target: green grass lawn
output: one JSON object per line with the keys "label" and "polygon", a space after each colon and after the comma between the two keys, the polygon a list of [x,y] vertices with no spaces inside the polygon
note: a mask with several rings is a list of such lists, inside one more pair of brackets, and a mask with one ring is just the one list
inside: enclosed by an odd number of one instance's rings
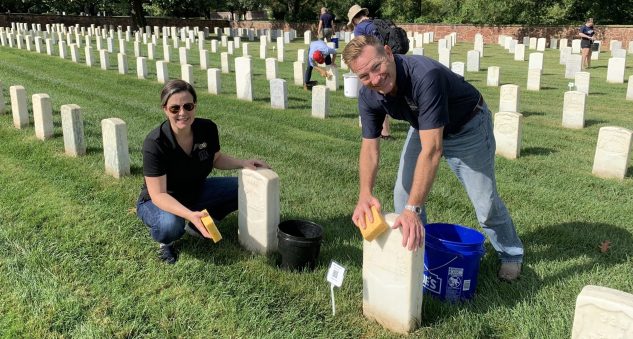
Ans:
{"label": "green grass lawn", "polygon": [[[357,160],[360,142],[356,100],[343,97],[342,89],[330,95],[330,117],[321,120],[310,117],[311,94],[293,84],[292,65],[298,48],[307,48],[299,38],[286,51],[286,62],[278,65],[280,77],[288,80],[289,110],[271,110],[264,61],[259,58],[259,44],[252,41],[254,102],[236,100],[234,73],[222,75],[222,95],[206,95],[206,73],[199,69],[197,43],[189,54],[199,96],[198,114],[219,124],[222,149],[230,155],[266,159],[281,179],[281,220],[300,218],[321,223],[325,231],[318,268],[312,272],[295,273],[278,270],[275,257],[254,256],[241,249],[237,240],[237,218],[234,213],[219,225],[224,238],[219,244],[186,237],[178,243],[182,255],[175,267],[157,261],[157,246],[132,211],[143,180],[141,148],[145,135],[164,119],[160,106],[154,61],[148,61],[150,80],[136,80],[135,59],[129,56],[130,75],[118,75],[114,54],[108,72],[98,68],[98,53],[94,52],[97,67],[86,67],[82,56],[80,64],[44,54],[0,47],[0,79],[7,108],[0,121],[0,337],[387,337],[396,336],[362,316],[362,241],[350,218],[358,195]],[[590,174],[599,128],[612,125],[633,129],[633,103],[625,100],[626,84],[606,84],[608,52],[592,63],[590,95],[587,100],[586,129],[570,130],[561,128],[563,96],[568,84],[557,50],[546,50],[540,92],[525,92],[528,62],[517,62],[498,45],[488,44],[478,73],[466,73],[466,78],[481,91],[493,112],[498,109],[499,88],[486,86],[486,67],[501,66],[501,83],[521,86],[520,111],[525,115],[521,157],[513,161],[497,158],[497,186],[513,217],[526,251],[522,280],[511,285],[497,281],[498,259],[489,244],[481,265],[476,297],[469,303],[455,305],[424,298],[423,323],[413,336],[433,338],[569,338],[576,297],[584,285],[595,284],[633,293],[633,221],[633,166],[623,181],[598,179]],[[24,85],[28,94],[49,93],[54,107],[55,138],[47,141],[36,140],[33,125],[21,130],[13,128],[8,87],[12,85]],[[444,163],[426,205],[430,221],[477,226],[473,210],[463,189]],[[100,121],[115,116],[127,122],[132,175],[118,180],[104,174]],[[374,192],[388,210],[393,201],[392,192],[400,151],[408,126],[400,122],[393,122],[394,142],[382,142],[381,167]],[[88,155],[76,159],[64,156],[60,112],[63,104],[77,104],[82,108]],[[332,317],[326,271],[332,259],[349,269],[343,287],[336,290],[337,314]],[[452,61],[465,61],[473,42],[459,42],[452,51]],[[177,51],[172,49],[171,79],[180,77]],[[437,58],[437,43],[425,46],[425,54]],[[602,254],[598,247],[605,239],[612,242],[610,250]],[[220,54],[210,54],[211,66],[219,68]],[[631,75],[632,61],[629,56],[626,78]],[[232,175],[236,172],[214,172],[214,175]],[[133,57],[133,44],[126,49]],[[162,55],[161,44],[155,53]]]}

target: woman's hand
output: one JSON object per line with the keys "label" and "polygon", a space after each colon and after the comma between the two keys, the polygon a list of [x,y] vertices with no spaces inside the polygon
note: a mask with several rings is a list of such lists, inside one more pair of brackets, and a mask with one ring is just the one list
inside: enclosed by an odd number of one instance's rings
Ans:
{"label": "woman's hand", "polygon": [[210,239],[211,237],[206,228],[202,222],[201,218],[208,216],[208,213],[207,213],[200,211],[191,211],[191,212],[187,218],[195,227],[199,230],[203,237],[208,238]]}
{"label": "woman's hand", "polygon": [[242,161],[242,167],[246,169],[256,170],[258,168],[263,168],[270,169],[271,167],[265,162],[260,160],[252,159],[247,159]]}

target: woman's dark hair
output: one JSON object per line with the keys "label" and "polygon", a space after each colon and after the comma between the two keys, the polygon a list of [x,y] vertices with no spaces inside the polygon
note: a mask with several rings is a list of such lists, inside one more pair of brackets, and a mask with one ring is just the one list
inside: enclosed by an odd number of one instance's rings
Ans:
{"label": "woman's dark hair", "polygon": [[183,92],[188,92],[192,95],[194,103],[197,103],[197,96],[195,90],[192,85],[185,81],[181,80],[171,80],[166,84],[161,91],[161,106],[164,107],[171,96],[176,93]]}

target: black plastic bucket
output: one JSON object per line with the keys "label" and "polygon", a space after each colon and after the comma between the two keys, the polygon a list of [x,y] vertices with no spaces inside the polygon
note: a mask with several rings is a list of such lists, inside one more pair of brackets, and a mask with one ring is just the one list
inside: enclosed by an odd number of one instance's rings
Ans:
{"label": "black plastic bucket", "polygon": [[312,270],[315,268],[317,259],[319,255],[323,230],[321,226],[311,221],[299,220],[286,220],[279,224],[277,236],[278,240],[278,250],[281,256],[281,260],[280,267],[292,270],[300,270],[307,269]]}

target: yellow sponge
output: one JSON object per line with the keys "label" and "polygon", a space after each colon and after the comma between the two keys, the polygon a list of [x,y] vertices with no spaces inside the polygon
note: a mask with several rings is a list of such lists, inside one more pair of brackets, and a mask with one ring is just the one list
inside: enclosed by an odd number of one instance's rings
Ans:
{"label": "yellow sponge", "polygon": [[360,228],[363,238],[368,241],[372,241],[389,228],[382,214],[378,212],[377,208],[373,205],[371,208],[373,219],[373,223],[370,223],[366,215],[365,223],[366,227],[365,229]]}
{"label": "yellow sponge", "polygon": [[222,237],[218,229],[213,220],[210,216],[206,209],[202,211],[208,215],[202,218],[201,219],[201,220],[211,237],[214,242],[215,243],[219,242],[222,238]]}

